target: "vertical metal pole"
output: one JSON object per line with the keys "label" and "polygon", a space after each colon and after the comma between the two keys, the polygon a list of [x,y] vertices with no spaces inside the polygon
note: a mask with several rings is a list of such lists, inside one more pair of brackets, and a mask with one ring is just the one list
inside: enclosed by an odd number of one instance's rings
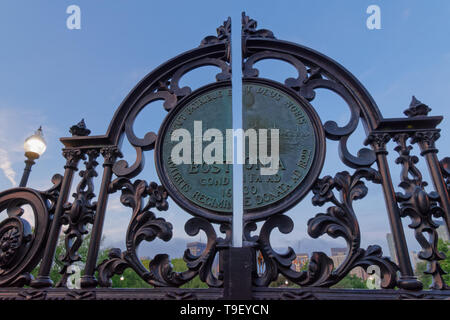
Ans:
{"label": "vertical metal pole", "polygon": [[252,299],[252,271],[254,266],[255,256],[255,249],[248,247],[237,248],[233,247],[223,252],[220,257],[224,260],[224,264],[227,266],[226,271],[224,274],[224,300],[248,300]]}
{"label": "vertical metal pole", "polygon": [[100,150],[105,160],[103,166],[104,168],[102,182],[100,189],[93,227],[92,230],[87,259],[83,277],[81,279],[81,287],[86,288],[96,287],[97,281],[94,276],[101,240],[106,208],[107,208],[108,194],[108,189],[112,176],[112,166],[120,152],[117,147],[107,147]]}
{"label": "vertical metal pole", "polygon": [[423,286],[421,282],[417,280],[414,274],[409,256],[408,249],[403,227],[401,221],[400,212],[397,203],[394,189],[386,156],[388,153],[385,147],[390,138],[389,134],[370,134],[367,141],[371,144],[376,154],[378,167],[382,180],[382,184],[388,216],[396,250],[400,272],[400,277],[398,281],[398,287],[410,290],[421,290]]}
{"label": "vertical metal pole", "polygon": [[31,171],[31,167],[36,163],[31,159],[26,159],[28,160],[25,160],[26,165],[20,182],[19,187],[26,187],[27,183]]}
{"label": "vertical metal pole", "polygon": [[450,233],[450,201],[445,182],[439,167],[439,162],[437,158],[436,153],[426,153],[425,155],[427,162],[429,170],[431,174],[434,186],[440,197],[440,203],[445,213],[444,217],[443,217],[447,227],[448,232]]}
{"label": "vertical metal pole", "polygon": [[50,273],[59,236],[61,229],[61,219],[64,209],[63,205],[66,203],[70,189],[73,177],[73,173],[77,170],[78,161],[84,156],[80,150],[75,149],[73,150],[65,150],[63,153],[67,160],[65,168],[64,178],[63,179],[59,196],[57,202],[53,219],[49,233],[47,243],[44,252],[39,271],[38,276],[31,284],[32,287],[37,288],[51,287],[54,283],[50,278]]}
{"label": "vertical metal pole", "polygon": [[443,218],[446,223],[447,229],[450,234],[450,201],[449,196],[444,178],[441,171],[439,161],[436,155],[438,151],[435,147],[434,142],[439,138],[439,134],[437,133],[430,132],[429,136],[429,140],[422,139],[418,141],[421,152],[421,156],[425,157],[428,167],[435,189],[440,197],[440,204],[445,213]]}
{"label": "vertical metal pole", "polygon": [[222,251],[220,257],[223,261],[224,275],[224,299],[233,300],[252,299],[252,274],[254,258],[254,248],[242,247],[243,237],[243,165],[245,160],[244,149],[245,142],[243,132],[242,88],[242,72],[241,29],[241,14],[236,12],[232,15],[231,34],[231,49],[232,75],[232,105],[233,141],[233,206],[232,229],[232,247]]}
{"label": "vertical metal pole", "polygon": [[[242,62],[241,39],[241,13],[236,11],[232,14],[231,35],[231,52],[232,74],[232,120],[234,133],[242,132],[243,126],[242,119],[243,115],[242,104]],[[243,223],[243,164],[238,162],[239,159],[246,159],[243,155],[244,151],[239,144],[236,135],[233,138],[233,205],[232,236],[233,247],[242,247]],[[244,137],[242,136],[240,141],[244,142]]]}

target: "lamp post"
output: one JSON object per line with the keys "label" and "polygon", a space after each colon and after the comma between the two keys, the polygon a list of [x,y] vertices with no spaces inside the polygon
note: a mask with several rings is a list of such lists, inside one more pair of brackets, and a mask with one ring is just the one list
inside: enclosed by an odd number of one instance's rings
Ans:
{"label": "lamp post", "polygon": [[25,156],[28,158],[24,161],[26,165],[20,182],[19,187],[26,187],[27,182],[31,171],[31,167],[35,164],[35,160],[39,158],[46,150],[46,143],[43,137],[42,128],[41,126],[34,134],[26,139],[24,143]]}

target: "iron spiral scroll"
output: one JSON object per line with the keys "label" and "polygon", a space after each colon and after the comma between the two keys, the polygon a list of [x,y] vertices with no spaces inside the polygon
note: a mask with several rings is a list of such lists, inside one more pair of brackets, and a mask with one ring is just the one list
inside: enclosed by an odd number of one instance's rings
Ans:
{"label": "iron spiral scroll", "polygon": [[[313,120],[317,141],[314,171],[294,193],[285,206],[269,205],[263,213],[249,210],[244,216],[243,244],[250,253],[250,270],[246,292],[252,299],[335,299],[342,292],[329,288],[339,282],[356,267],[361,267],[370,273],[374,266],[380,271],[381,288],[374,293],[366,291],[346,293],[357,299],[376,297],[393,299],[426,298],[446,298],[450,296],[439,262],[446,257],[437,250],[438,236],[434,219],[444,219],[448,228],[450,204],[449,196],[450,162],[448,158],[438,159],[435,142],[439,137],[438,125],[443,117],[427,116],[431,109],[414,98],[405,114],[406,118],[384,119],[374,100],[358,80],[346,69],[325,55],[297,44],[277,39],[272,31],[257,28],[257,22],[242,14],[242,66],[244,83],[271,85],[303,105]],[[63,156],[67,159],[63,175],[54,175],[52,189],[42,192],[27,188],[14,188],[0,193],[0,211],[6,211],[8,216],[0,225],[0,287],[0,298],[17,299],[211,299],[226,297],[233,271],[231,251],[231,229],[232,214],[222,215],[200,209],[169,185],[169,179],[162,178],[161,136],[166,122],[174,117],[181,107],[208,90],[229,87],[231,80],[230,49],[231,20],[227,19],[217,30],[217,35],[204,38],[198,47],[169,60],[151,72],[137,84],[117,109],[105,135],[90,136],[83,121],[83,128],[71,127],[72,137],[60,138],[64,145]],[[329,205],[326,210],[311,217],[307,224],[307,233],[315,239],[325,235],[344,239],[347,245],[346,259],[338,266],[323,252],[312,252],[307,270],[298,272],[291,267],[297,253],[290,247],[282,254],[275,251],[269,239],[276,228],[285,235],[294,231],[293,220],[285,214],[298,203],[308,199],[317,207]],[[368,194],[367,182],[382,186],[389,220],[399,260],[397,264],[384,256],[381,247],[375,244],[361,249],[361,231],[353,204]],[[181,272],[174,271],[167,253],[156,254],[145,266],[137,253],[142,241],[151,242],[159,239],[169,243],[173,237],[173,225],[165,216],[172,200],[193,216],[184,225],[186,234],[193,237],[202,232],[207,236],[206,248],[197,256],[186,250],[183,256],[187,269]],[[125,250],[112,248],[105,260],[97,263],[109,196],[120,193],[120,202],[131,214],[124,240]],[[429,262],[428,272],[433,278],[432,290],[425,292],[413,272],[400,219],[410,216],[416,238],[422,247],[421,258]],[[347,105],[350,115],[348,122],[341,126],[331,119],[323,123],[313,109],[318,89],[324,89],[338,95]],[[133,125],[141,112],[160,100],[167,115],[165,122],[142,137],[136,135]],[[286,62],[295,68],[298,76],[285,79],[283,83],[261,77],[256,63],[267,59]],[[337,141],[340,159],[350,169],[330,176],[321,176],[327,139]],[[218,68],[214,82],[195,90],[188,86],[181,87],[180,80],[189,72],[205,66]],[[80,289],[72,291],[66,287],[70,266],[80,260],[79,250],[89,232],[90,241]],[[143,291],[112,289],[112,277],[122,274],[128,267],[153,288]],[[411,146],[407,144],[408,139],[420,147],[421,154],[429,166],[435,190],[427,194],[424,189],[426,183],[415,165],[419,159],[410,155]],[[393,185],[387,160],[388,144],[391,140],[397,144],[398,164],[402,166],[400,193]],[[54,259],[56,243],[64,225],[65,254],[61,257],[61,281],[53,285],[49,275]],[[155,165],[161,182],[147,182],[142,176],[146,152],[155,152]],[[367,137],[357,154],[350,153],[347,143],[361,122]],[[281,275],[301,288],[272,289],[268,286]],[[179,288],[198,276],[209,288],[203,291]],[[137,153],[135,159],[122,159],[121,147],[125,139]],[[79,172],[80,180],[72,197],[68,195],[74,175],[81,159],[85,168]],[[30,205],[34,217],[34,229],[24,217],[23,205]],[[259,274],[256,269],[256,252],[263,256],[265,270]],[[29,273],[39,265],[39,274],[35,280]],[[212,271],[217,256],[220,260],[217,272]],[[99,190],[95,190],[95,179],[100,176]],[[431,234],[431,239],[425,239],[425,233]],[[257,222],[262,224],[257,235]]]}
{"label": "iron spiral scroll", "polygon": [[[40,192],[27,188],[13,188],[0,193],[0,212],[6,211],[7,217],[0,224],[0,287],[22,287],[30,284],[33,279],[31,272],[38,264],[42,257],[48,231],[61,185],[62,176],[58,174],[52,177],[53,187],[46,191]],[[26,212],[21,206],[28,205],[34,220],[34,226],[32,227],[29,221],[22,215]]]}

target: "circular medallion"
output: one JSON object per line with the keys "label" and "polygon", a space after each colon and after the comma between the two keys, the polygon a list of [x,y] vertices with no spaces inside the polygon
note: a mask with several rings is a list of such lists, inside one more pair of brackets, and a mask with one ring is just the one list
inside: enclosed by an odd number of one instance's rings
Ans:
{"label": "circular medallion", "polygon": [[[273,214],[285,211],[300,201],[310,189],[322,168],[325,152],[324,134],[320,120],[310,104],[284,87],[274,82],[259,79],[243,82],[243,116],[245,155],[243,188],[244,216],[245,220],[259,220]],[[233,203],[232,181],[233,171],[231,150],[232,130],[232,106],[231,87],[229,83],[217,83],[199,89],[177,105],[169,114],[162,124],[158,137],[155,155],[158,175],[172,198],[182,207],[191,213],[218,221],[227,221],[231,219]]]}

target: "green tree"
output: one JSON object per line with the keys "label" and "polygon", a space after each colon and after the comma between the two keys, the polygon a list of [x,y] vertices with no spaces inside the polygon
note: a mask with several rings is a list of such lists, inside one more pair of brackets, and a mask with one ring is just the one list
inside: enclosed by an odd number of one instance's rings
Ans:
{"label": "green tree", "polygon": [[[134,270],[130,268],[127,268],[122,275],[117,275],[113,276],[112,281],[113,283],[112,288],[148,288],[152,287],[138,276]],[[197,276],[187,283],[180,287],[182,288],[208,288],[208,285],[200,280],[201,279]],[[182,272],[188,269],[185,261],[181,258],[176,258],[171,260],[173,271],[178,272]],[[143,265],[148,268],[150,260],[141,260]]]}
{"label": "green tree", "polygon": [[[335,284],[332,288],[336,288],[357,289],[367,289],[366,282],[362,279],[354,275],[349,274],[343,278],[339,283]],[[279,275],[276,281],[273,281],[270,285],[270,287],[301,287],[286,279],[283,275]],[[308,268],[308,263],[302,266],[301,271],[306,271]]]}
{"label": "green tree", "polygon": [[[439,251],[445,254],[446,258],[439,262],[442,268],[447,274],[443,275],[443,278],[447,285],[450,285],[450,252],[449,248],[450,246],[450,242],[443,241],[442,239],[439,239],[438,244],[438,251]],[[424,289],[428,289],[432,283],[432,275],[424,273],[428,268],[428,262],[424,261],[416,263],[415,270],[415,274],[418,278],[423,284]]]}
{"label": "green tree", "polygon": [[[59,238],[55,252],[54,258],[54,262],[51,268],[50,273],[50,277],[54,284],[57,284],[60,280],[62,276],[60,272],[65,264],[61,260],[65,253],[65,237],[63,233]],[[91,234],[89,232],[84,239],[78,251],[81,258],[81,262],[85,264],[88,252],[89,244],[91,238]],[[101,262],[108,257],[108,249],[102,249],[99,253],[97,263]],[[30,273],[36,278],[39,271],[40,264]],[[102,244],[104,239],[103,237],[101,242]],[[81,274],[83,276],[83,270]]]}
{"label": "green tree", "polygon": [[129,268],[127,268],[123,273],[122,275],[114,275],[111,280],[112,280],[112,288],[150,288],[152,287],[141,278],[139,276],[133,269]]}
{"label": "green tree", "polygon": [[441,261],[440,264],[442,268],[447,274],[443,276],[444,280],[445,280],[446,284],[450,286],[450,242],[443,241],[441,238],[438,243],[438,249],[445,254],[446,257],[445,260]]}
{"label": "green tree", "polygon": [[277,279],[277,280],[270,283],[269,287],[299,287],[298,285],[288,280],[287,278],[280,274]]}
{"label": "green tree", "polygon": [[[111,280],[112,280],[112,288],[151,288],[152,286],[147,283],[131,268],[127,268],[122,275],[114,275]],[[63,233],[59,238],[55,252],[54,261],[50,273],[50,277],[54,284],[57,284],[60,280],[62,276],[60,272],[65,264],[61,260],[65,253],[65,236]],[[84,239],[78,251],[82,263],[86,263],[86,261],[91,235],[89,232]],[[174,272],[181,272],[187,270],[186,262],[181,258],[176,258],[171,260]],[[198,276],[196,277],[181,287],[182,288],[208,288],[208,285],[202,282]],[[111,248],[104,248],[100,250],[97,261],[97,264],[108,258],[108,253]],[[31,273],[36,278],[38,274],[40,265],[38,265]],[[148,268],[150,260],[142,260],[143,265]],[[103,244],[104,237],[101,242]],[[84,274],[83,269],[81,275]]]}
{"label": "green tree", "polygon": [[[270,283],[269,287],[295,287],[299,288],[300,286],[292,282],[282,275],[280,274],[277,279],[277,280]],[[303,271],[308,271],[309,261],[307,262],[301,266],[300,270]]]}
{"label": "green tree", "polygon": [[336,288],[355,289],[367,289],[366,282],[362,279],[355,275],[347,274],[342,280],[330,288]]}

